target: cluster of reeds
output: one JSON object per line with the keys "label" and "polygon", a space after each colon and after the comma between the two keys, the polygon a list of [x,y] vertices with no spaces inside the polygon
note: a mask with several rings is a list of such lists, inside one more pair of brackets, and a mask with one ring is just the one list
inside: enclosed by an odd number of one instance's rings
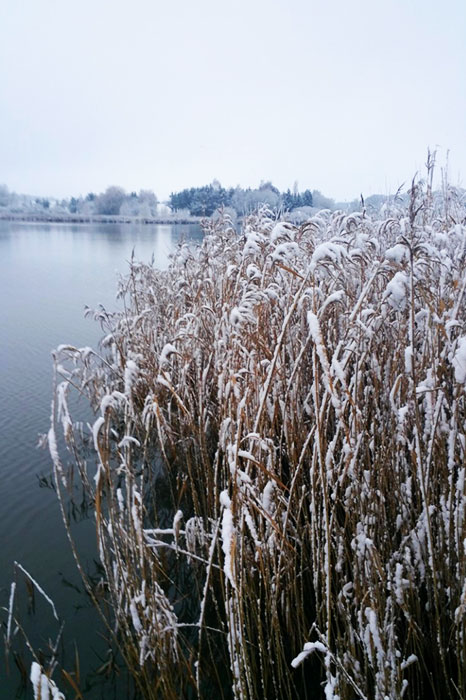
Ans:
{"label": "cluster of reeds", "polygon": [[[122,314],[97,314],[106,330],[101,352],[62,346],[55,355],[59,382],[49,442],[66,525],[67,473],[57,449],[56,429],[60,421],[83,487],[95,506],[97,539],[104,573],[99,592],[82,575],[100,613],[104,616],[141,695],[146,698],[338,698],[342,700],[400,698],[466,698],[466,538],[465,505],[466,395],[466,210],[449,189],[439,201],[419,183],[412,186],[410,205],[403,209],[393,200],[379,216],[322,211],[301,227],[279,222],[266,209],[246,220],[240,235],[224,219],[208,225],[201,248],[180,246],[167,272],[133,262],[120,291],[126,303]],[[76,388],[87,396],[97,416],[89,430],[73,423],[67,397]]]}

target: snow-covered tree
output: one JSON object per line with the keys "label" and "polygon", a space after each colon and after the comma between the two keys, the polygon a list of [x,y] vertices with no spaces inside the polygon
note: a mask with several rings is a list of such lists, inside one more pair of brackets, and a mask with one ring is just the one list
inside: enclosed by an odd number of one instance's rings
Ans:
{"label": "snow-covered tree", "polygon": [[107,190],[96,198],[96,213],[104,215],[116,215],[120,213],[120,208],[124,201],[126,196],[126,192],[123,188],[116,186],[109,186]]}

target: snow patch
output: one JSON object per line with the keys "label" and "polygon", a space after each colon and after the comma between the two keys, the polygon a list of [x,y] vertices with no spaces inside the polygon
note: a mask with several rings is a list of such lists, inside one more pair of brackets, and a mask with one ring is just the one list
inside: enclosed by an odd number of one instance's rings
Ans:
{"label": "snow patch", "polygon": [[453,357],[452,363],[455,371],[455,378],[457,382],[462,383],[466,383],[466,336],[463,336],[458,339],[457,348],[455,353]]}
{"label": "snow patch", "polygon": [[327,649],[323,643],[318,641],[316,642],[308,642],[304,644],[303,651],[298,654],[291,662],[291,667],[296,668],[311,654],[315,651],[326,653]]}

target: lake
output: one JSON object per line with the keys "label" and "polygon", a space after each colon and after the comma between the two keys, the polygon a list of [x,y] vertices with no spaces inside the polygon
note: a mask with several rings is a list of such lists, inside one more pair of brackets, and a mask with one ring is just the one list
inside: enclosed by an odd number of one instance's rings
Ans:
{"label": "lake", "polygon": [[[86,597],[74,588],[80,580],[71,557],[54,492],[40,478],[50,476],[49,451],[37,448],[38,435],[48,431],[52,389],[52,369],[51,350],[62,343],[96,347],[102,333],[99,324],[83,315],[85,304],[93,308],[102,303],[108,310],[118,309],[116,294],[118,273],[126,274],[133,249],[136,260],[148,262],[153,254],[155,266],[161,269],[168,267],[170,254],[181,240],[194,243],[203,240],[198,225],[76,224],[47,224],[0,221],[0,471],[2,487],[0,505],[0,606],[7,607],[15,559],[36,579],[55,603],[59,616],[65,620],[65,668],[71,670],[70,640],[75,637],[80,652],[83,671],[99,664],[96,654],[105,655],[106,648],[95,633],[95,614],[87,605]],[[45,647],[44,640],[57,635],[58,627],[49,608],[40,597],[35,596],[35,612],[31,609],[23,576],[18,576],[18,590],[25,625],[33,643]],[[0,662],[0,698],[13,698],[20,677],[10,656],[11,675],[6,678],[3,656]],[[90,562],[94,555],[93,520],[85,520],[76,528],[79,541]],[[98,687],[86,693],[86,698],[112,697]],[[28,670],[32,659],[27,650],[23,656]],[[57,674],[56,678],[63,691],[69,690]],[[21,697],[32,697],[29,690]]]}

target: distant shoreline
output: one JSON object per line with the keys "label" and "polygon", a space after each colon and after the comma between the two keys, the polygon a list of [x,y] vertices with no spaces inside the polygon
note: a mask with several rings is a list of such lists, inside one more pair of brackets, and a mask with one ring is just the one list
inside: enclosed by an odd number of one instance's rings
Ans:
{"label": "distant shoreline", "polygon": [[199,217],[132,217],[116,215],[93,215],[71,214],[23,213],[12,213],[0,212],[0,220],[49,223],[106,223],[129,224],[138,224],[147,225],[154,224],[163,225],[186,224],[199,224],[203,218]]}

